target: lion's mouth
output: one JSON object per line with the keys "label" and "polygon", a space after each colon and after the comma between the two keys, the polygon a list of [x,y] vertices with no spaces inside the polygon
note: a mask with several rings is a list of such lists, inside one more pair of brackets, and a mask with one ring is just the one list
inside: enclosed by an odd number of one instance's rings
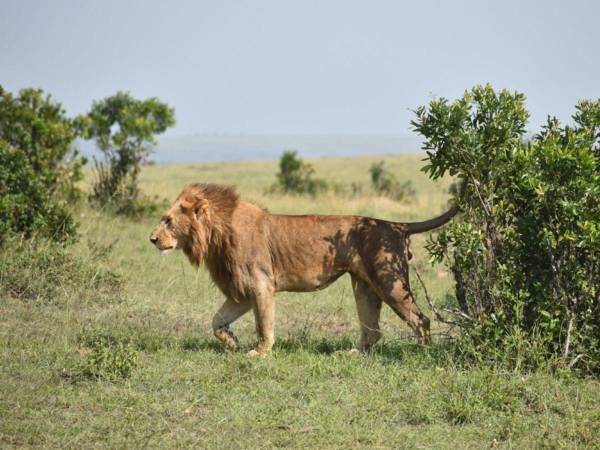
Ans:
{"label": "lion's mouth", "polygon": [[174,246],[169,246],[171,247],[165,247],[161,248],[157,247],[157,248],[159,251],[161,256],[164,256],[171,252],[174,248]]}

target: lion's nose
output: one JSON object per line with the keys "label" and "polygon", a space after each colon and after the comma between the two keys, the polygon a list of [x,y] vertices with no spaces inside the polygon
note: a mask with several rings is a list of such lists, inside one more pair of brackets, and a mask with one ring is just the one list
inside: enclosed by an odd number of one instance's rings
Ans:
{"label": "lion's nose", "polygon": [[151,243],[155,245],[157,243],[158,239],[158,238],[154,236],[150,236],[149,240],[150,240]]}

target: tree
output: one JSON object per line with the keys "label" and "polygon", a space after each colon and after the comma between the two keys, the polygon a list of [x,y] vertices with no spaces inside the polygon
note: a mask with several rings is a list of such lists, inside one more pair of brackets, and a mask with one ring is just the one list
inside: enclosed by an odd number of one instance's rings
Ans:
{"label": "tree", "polygon": [[600,160],[598,154],[598,131],[600,127],[600,102],[583,101],[578,104],[573,126],[564,126],[553,117],[532,140],[525,141],[525,129],[528,117],[522,94],[505,91],[496,92],[489,86],[477,86],[452,103],[444,99],[433,100],[428,107],[418,107],[412,126],[423,136],[428,164],[423,168],[434,180],[449,172],[466,183],[458,200],[462,215],[429,242],[428,247],[433,259],[446,260],[455,277],[457,306],[460,310],[459,316],[472,343],[470,354],[476,358],[491,357],[510,361],[511,365],[534,364],[541,357],[562,358],[567,365],[600,370],[600,224]]}
{"label": "tree", "polygon": [[107,159],[103,162],[96,162],[96,180],[93,187],[93,198],[103,203],[115,203],[119,212],[129,212],[138,199],[138,191],[137,182],[142,163],[146,160],[156,142],[156,136],[162,133],[175,124],[175,117],[173,108],[155,98],[138,100],[125,92],[118,92],[114,95],[93,103],[91,110],[87,115],[79,118],[78,122],[86,138],[94,140]]}

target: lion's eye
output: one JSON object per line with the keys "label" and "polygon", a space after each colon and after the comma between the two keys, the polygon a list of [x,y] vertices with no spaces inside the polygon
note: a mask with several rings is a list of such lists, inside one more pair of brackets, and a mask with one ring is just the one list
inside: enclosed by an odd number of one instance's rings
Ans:
{"label": "lion's eye", "polygon": [[171,217],[164,217],[163,219],[165,224],[167,225],[171,224],[171,219],[172,221]]}

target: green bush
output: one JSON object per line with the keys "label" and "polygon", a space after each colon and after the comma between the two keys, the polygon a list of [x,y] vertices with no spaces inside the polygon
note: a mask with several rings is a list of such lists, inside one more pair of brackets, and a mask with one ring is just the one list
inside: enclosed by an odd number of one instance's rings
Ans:
{"label": "green bush", "polygon": [[74,237],[76,230],[76,225],[70,213],[49,193],[48,188],[36,172],[24,151],[11,146],[0,138],[0,246],[4,245],[8,235],[15,233],[30,237],[35,234],[47,237],[57,241],[66,241]]}
{"label": "green bush", "polygon": [[583,102],[578,105],[574,126],[563,126],[553,117],[532,141],[524,142],[525,128],[528,117],[522,93],[496,92],[489,86],[477,86],[453,103],[441,98],[417,110],[413,126],[423,136],[428,162],[424,169],[434,180],[449,172],[467,183],[458,200],[463,214],[429,242],[428,247],[433,259],[447,261],[455,277],[457,302],[467,334],[468,351],[473,357],[508,361],[510,365],[534,365],[542,358],[561,358],[566,365],[600,370],[600,161],[598,157],[598,129],[600,125],[600,102]]}
{"label": "green bush", "polygon": [[40,184],[46,189],[49,196],[57,196],[62,199],[71,200],[78,198],[80,192],[76,185],[82,178],[82,168],[86,160],[80,157],[73,144],[78,135],[74,121],[67,117],[60,103],[53,101],[50,95],[44,95],[43,91],[38,89],[22,89],[16,96],[6,91],[0,85],[0,138],[5,144],[22,152],[30,164],[32,172]]}
{"label": "green bush", "polygon": [[80,193],[76,185],[82,178],[81,168],[85,162],[73,148],[73,143],[78,135],[73,122],[66,115],[60,104],[54,101],[40,90],[23,88],[16,96],[0,88],[0,245],[9,232],[30,236],[38,234],[60,241],[65,241],[74,236],[76,229],[75,223],[65,206],[65,202],[76,200]]}
{"label": "green bush", "polygon": [[392,174],[385,166],[385,161],[379,161],[381,162],[372,164],[369,170],[371,177],[372,185],[374,190],[377,194],[391,198],[397,201],[405,200],[415,196],[415,191],[410,180],[403,183],[399,182],[394,174]]}
{"label": "green bush", "polygon": [[126,341],[113,339],[111,336],[101,333],[94,333],[83,340],[85,347],[83,352],[85,356],[80,366],[81,374],[86,377],[111,381],[116,381],[129,378],[137,366],[139,353],[131,343]]}
{"label": "green bush", "polygon": [[279,164],[280,170],[277,174],[277,183],[273,185],[272,190],[287,193],[316,195],[327,190],[328,186],[325,180],[314,178],[315,171],[311,164],[305,162],[299,157],[296,150],[288,150],[282,154]]}

